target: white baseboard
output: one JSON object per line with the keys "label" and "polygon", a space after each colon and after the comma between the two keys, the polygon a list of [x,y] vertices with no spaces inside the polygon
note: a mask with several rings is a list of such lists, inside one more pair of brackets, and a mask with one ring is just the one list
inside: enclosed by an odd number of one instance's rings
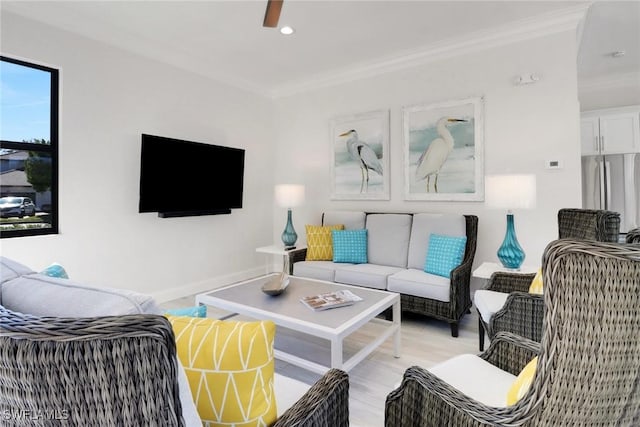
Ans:
{"label": "white baseboard", "polygon": [[206,280],[191,283],[153,293],[151,294],[157,303],[161,304],[168,301],[190,296],[208,291],[237,282],[264,275],[266,272],[264,266],[251,269],[236,273],[221,276],[217,276]]}

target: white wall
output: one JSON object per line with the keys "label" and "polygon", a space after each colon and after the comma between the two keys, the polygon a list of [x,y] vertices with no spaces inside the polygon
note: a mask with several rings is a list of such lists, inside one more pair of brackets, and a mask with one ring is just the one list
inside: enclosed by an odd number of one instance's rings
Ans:
{"label": "white wall", "polygon": [[[527,255],[526,264],[539,265],[544,246],[557,237],[557,211],[563,207],[579,207],[581,203],[579,136],[579,107],[577,99],[576,48],[574,31],[570,31],[531,40],[493,48],[408,69],[276,100],[276,113],[278,150],[275,182],[300,182],[306,185],[307,203],[294,211],[294,224],[303,242],[305,223],[319,223],[321,211],[333,209],[410,212],[450,212],[479,215],[478,245],[475,266],[484,261],[497,261],[496,252],[505,235],[505,212],[488,210],[483,202],[426,202],[404,201],[402,120],[401,111],[403,106],[434,103],[477,96],[485,97],[485,174],[532,173],[537,176],[537,210],[515,212],[516,229],[519,241]],[[390,108],[390,145],[391,201],[330,201],[330,153],[329,120],[335,116]],[[513,86],[514,76],[533,72],[541,76],[541,82],[526,86]],[[285,211],[276,208],[274,222],[277,236],[284,226]],[[545,160],[560,160],[563,166],[560,170],[544,169]]]}
{"label": "white wall", "polygon": [[[73,279],[93,284],[133,289],[154,294],[162,301],[209,288],[218,284],[264,272],[264,256],[255,253],[255,248],[272,242],[272,195],[273,177],[272,158],[273,122],[271,101],[160,63],[8,13],[2,13],[2,54],[46,64],[61,69],[60,150],[60,235],[2,239],[2,254],[40,270],[55,260],[64,265]],[[166,219],[137,212],[141,132],[246,149],[244,208],[227,215]]]}

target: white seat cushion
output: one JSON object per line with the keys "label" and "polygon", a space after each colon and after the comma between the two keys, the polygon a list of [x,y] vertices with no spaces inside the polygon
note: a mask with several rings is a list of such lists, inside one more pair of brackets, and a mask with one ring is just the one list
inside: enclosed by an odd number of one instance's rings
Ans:
{"label": "white seat cushion", "polygon": [[428,369],[432,373],[466,395],[489,406],[498,407],[506,407],[506,399],[508,391],[516,379],[515,376],[492,365],[479,357],[469,354],[463,354],[452,358]]}
{"label": "white seat cushion", "polygon": [[388,278],[387,290],[407,295],[411,295],[446,302],[450,301],[450,279],[424,272],[425,271],[414,269],[407,269],[397,272]]}
{"label": "white seat cushion", "polygon": [[277,416],[279,417],[294,404],[309,390],[311,386],[299,381],[276,373],[274,376],[274,387],[276,398]]}
{"label": "white seat cushion", "polygon": [[374,264],[358,264],[356,265],[340,265],[336,267],[335,278],[335,282],[383,290],[387,289],[387,282],[388,276],[392,275],[402,270],[401,268]]}
{"label": "white seat cushion", "polygon": [[293,267],[293,276],[304,277],[327,281],[334,281],[336,266],[352,265],[350,264],[342,264],[334,263],[331,261],[303,261],[299,262],[296,262]]}
{"label": "white seat cushion", "polygon": [[503,307],[509,294],[482,289],[475,292],[473,300],[476,307],[484,322],[488,324],[492,316]]}

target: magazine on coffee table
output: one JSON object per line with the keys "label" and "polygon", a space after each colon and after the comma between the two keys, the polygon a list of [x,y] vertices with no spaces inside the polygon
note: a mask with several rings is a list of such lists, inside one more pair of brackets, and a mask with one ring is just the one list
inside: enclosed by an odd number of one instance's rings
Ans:
{"label": "magazine on coffee table", "polygon": [[363,299],[348,290],[340,290],[338,291],[304,297],[299,301],[315,311],[319,311],[334,308],[351,305]]}

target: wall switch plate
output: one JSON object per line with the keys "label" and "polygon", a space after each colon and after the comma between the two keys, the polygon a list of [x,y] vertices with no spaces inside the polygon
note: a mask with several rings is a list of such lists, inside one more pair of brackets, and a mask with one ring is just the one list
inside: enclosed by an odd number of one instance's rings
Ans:
{"label": "wall switch plate", "polygon": [[545,168],[548,169],[561,169],[562,167],[561,162],[558,160],[546,160],[545,163]]}

